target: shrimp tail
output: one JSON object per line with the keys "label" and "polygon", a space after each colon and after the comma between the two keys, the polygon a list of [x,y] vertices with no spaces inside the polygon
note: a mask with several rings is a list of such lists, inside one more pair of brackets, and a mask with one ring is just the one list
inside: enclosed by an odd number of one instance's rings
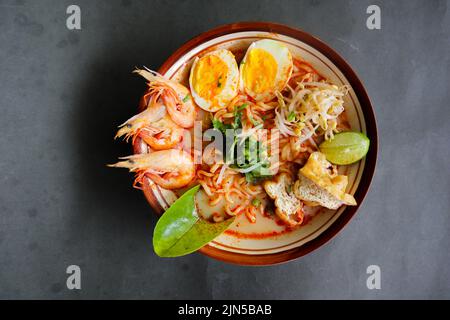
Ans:
{"label": "shrimp tail", "polygon": [[129,138],[134,135],[133,134],[133,133],[130,126],[123,124],[125,125],[122,125],[116,134],[114,138],[114,140],[115,140],[123,136],[125,136],[124,140],[128,142]]}
{"label": "shrimp tail", "polygon": [[132,117],[125,122],[119,126],[119,129],[115,136],[114,140],[115,139],[125,136],[125,141],[128,141],[132,137],[134,142],[135,139],[140,133],[144,128],[152,126],[151,124],[163,118],[166,112],[166,106],[162,105],[155,105]]}
{"label": "shrimp tail", "polygon": [[148,170],[145,161],[149,154],[135,154],[137,155],[132,155],[118,158],[123,161],[120,161],[114,164],[107,164],[108,167],[120,168],[124,168],[129,169],[130,172],[135,172],[135,178],[133,183],[133,187],[137,189],[142,189],[143,181],[147,173],[153,172],[152,170]]}
{"label": "shrimp tail", "polygon": [[138,74],[150,82],[161,81],[166,81],[166,79],[160,74],[155,71],[151,70],[146,67],[144,67],[145,69],[146,70],[137,68],[132,72]]}
{"label": "shrimp tail", "polygon": [[122,160],[114,164],[108,164],[107,167],[124,168],[129,169],[130,172],[135,172],[142,168],[142,160],[149,154],[135,154],[137,155],[132,155],[118,158]]}

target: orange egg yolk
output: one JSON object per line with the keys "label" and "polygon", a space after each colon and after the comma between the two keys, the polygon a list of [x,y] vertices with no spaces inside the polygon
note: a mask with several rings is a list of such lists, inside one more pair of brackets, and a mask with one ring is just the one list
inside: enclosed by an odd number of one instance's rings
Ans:
{"label": "orange egg yolk", "polygon": [[199,59],[193,71],[193,84],[195,92],[201,97],[208,101],[212,101],[223,89],[226,83],[227,78],[228,68],[227,64],[220,58],[216,56],[212,55],[208,55]]}
{"label": "orange egg yolk", "polygon": [[277,72],[278,66],[276,61],[272,55],[265,50],[259,48],[255,48],[248,53],[243,65],[243,78],[245,87],[250,91],[256,93],[261,93],[273,88]]}

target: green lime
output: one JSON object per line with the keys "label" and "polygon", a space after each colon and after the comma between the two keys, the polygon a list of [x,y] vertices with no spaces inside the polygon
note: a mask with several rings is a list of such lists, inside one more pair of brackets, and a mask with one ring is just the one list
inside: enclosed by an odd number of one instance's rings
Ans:
{"label": "green lime", "polygon": [[319,147],[320,151],[325,154],[327,160],[334,164],[341,165],[346,165],[354,163],[363,158],[368,152],[370,141],[364,133],[354,132],[341,132],[343,133],[336,134],[333,139],[323,142]]}

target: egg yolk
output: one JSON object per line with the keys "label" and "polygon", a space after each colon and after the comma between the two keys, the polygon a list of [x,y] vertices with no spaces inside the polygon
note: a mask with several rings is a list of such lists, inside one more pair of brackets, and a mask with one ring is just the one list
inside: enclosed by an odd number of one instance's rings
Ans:
{"label": "egg yolk", "polygon": [[265,50],[259,48],[255,48],[248,53],[244,63],[243,72],[244,83],[246,88],[250,91],[256,93],[261,93],[266,91],[272,88],[274,83],[278,67],[277,63],[273,56]]}
{"label": "egg yolk", "polygon": [[195,91],[198,95],[206,100],[211,101],[222,91],[226,83],[227,78],[228,68],[227,64],[220,58],[214,55],[209,55],[199,59],[193,71],[193,86]]}

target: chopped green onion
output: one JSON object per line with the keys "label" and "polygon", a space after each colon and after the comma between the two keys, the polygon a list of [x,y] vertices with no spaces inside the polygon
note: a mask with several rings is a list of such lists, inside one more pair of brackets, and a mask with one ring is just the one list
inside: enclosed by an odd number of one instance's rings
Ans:
{"label": "chopped green onion", "polygon": [[249,118],[253,125],[256,126],[260,125],[260,123],[254,119],[254,118],[250,116],[250,118]]}
{"label": "chopped green onion", "polygon": [[249,104],[245,103],[240,106],[236,107],[235,112],[237,112],[241,111],[247,107],[248,105]]}
{"label": "chopped green onion", "polygon": [[296,116],[294,112],[293,110],[292,113],[291,111],[287,118],[288,121],[290,122],[294,121]]}
{"label": "chopped green onion", "polygon": [[189,101],[190,97],[188,93],[183,99],[183,101],[182,99],[183,103],[187,103],[185,102]]}
{"label": "chopped green onion", "polygon": [[257,198],[254,198],[251,203],[252,203],[253,206],[257,207],[261,205],[261,201]]}
{"label": "chopped green onion", "polygon": [[246,108],[249,105],[245,103],[243,105],[239,106],[236,107],[234,111],[234,119],[233,128],[235,129],[242,128],[242,110]]}
{"label": "chopped green onion", "polygon": [[221,131],[224,134],[226,134],[226,130],[228,129],[230,129],[233,127],[229,124],[225,124],[218,120],[214,118],[213,117],[212,122],[214,129]]}

